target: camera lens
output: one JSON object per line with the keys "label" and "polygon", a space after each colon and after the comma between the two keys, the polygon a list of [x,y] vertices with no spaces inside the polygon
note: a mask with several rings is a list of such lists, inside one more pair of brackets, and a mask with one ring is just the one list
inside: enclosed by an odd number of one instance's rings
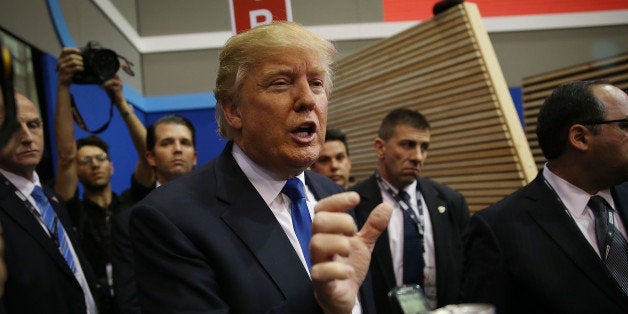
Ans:
{"label": "camera lens", "polygon": [[92,57],[90,65],[91,65],[92,71],[95,74],[103,81],[107,80],[114,77],[120,66],[117,54],[114,51],[106,49],[101,49],[96,51]]}

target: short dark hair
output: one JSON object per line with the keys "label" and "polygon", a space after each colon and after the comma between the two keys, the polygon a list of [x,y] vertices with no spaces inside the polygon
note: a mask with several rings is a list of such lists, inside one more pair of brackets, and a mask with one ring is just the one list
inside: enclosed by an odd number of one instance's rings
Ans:
{"label": "short dark hair", "polygon": [[104,151],[108,156],[109,154],[109,147],[107,143],[99,137],[95,135],[91,135],[86,137],[79,139],[76,141],[77,149],[78,150],[84,146],[94,146],[98,147]]}
{"label": "short dark hair", "polygon": [[338,129],[328,128],[326,131],[325,142],[329,141],[333,141],[335,140],[340,141],[344,144],[346,151],[347,155],[349,155],[349,149],[346,138],[346,134],[340,130]]}
{"label": "short dark hair", "polygon": [[418,111],[409,109],[402,108],[400,109],[396,109],[388,113],[383,119],[379,129],[378,135],[381,139],[386,140],[390,139],[395,133],[397,125],[407,125],[420,130],[430,130],[431,127],[425,116]]}
{"label": "short dark hair", "polygon": [[192,138],[192,143],[194,147],[196,147],[195,136],[195,130],[194,126],[190,120],[182,116],[176,114],[173,114],[162,117],[152,124],[147,128],[146,142],[148,151],[152,151],[154,148],[156,143],[156,139],[155,130],[158,125],[163,124],[178,124],[187,127],[190,131]]}
{"label": "short dark hair", "polygon": [[[593,95],[592,88],[597,85],[607,85],[609,81],[601,80],[594,81],[576,81],[564,83],[555,88],[549,97],[547,97],[540,109],[537,119],[537,125],[536,132],[539,144],[544,155],[547,160],[551,160],[556,158],[563,154],[567,146],[569,129],[575,124],[582,123],[588,120],[602,120],[606,113],[606,107]],[[599,130],[597,126],[587,126],[595,133]]]}

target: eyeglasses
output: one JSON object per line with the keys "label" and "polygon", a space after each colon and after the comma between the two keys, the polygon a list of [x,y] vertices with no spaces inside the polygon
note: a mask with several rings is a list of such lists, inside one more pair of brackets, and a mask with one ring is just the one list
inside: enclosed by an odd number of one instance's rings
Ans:
{"label": "eyeglasses", "polygon": [[591,125],[610,124],[617,123],[617,127],[621,130],[628,131],[628,118],[623,118],[625,119],[607,120],[594,120],[586,121],[580,124],[587,125]]}
{"label": "eyeglasses", "polygon": [[86,156],[79,158],[78,159],[78,164],[82,166],[83,166],[91,164],[95,159],[99,164],[109,160],[107,153],[103,153],[101,154],[90,156]]}
{"label": "eyeglasses", "polygon": [[602,124],[621,123],[628,123],[628,118],[623,118],[625,119],[607,120],[592,120],[586,121],[580,124],[587,125],[597,125]]}

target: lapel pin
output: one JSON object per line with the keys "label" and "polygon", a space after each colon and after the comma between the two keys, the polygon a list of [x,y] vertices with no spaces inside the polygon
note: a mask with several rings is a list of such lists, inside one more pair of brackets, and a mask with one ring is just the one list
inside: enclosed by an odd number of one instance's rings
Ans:
{"label": "lapel pin", "polygon": [[439,212],[439,213],[443,214],[446,210],[445,206],[441,205],[437,208]]}

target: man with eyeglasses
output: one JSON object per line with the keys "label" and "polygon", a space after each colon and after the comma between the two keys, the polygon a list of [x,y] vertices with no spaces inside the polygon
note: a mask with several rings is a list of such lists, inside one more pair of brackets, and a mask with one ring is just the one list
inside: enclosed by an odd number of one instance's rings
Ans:
{"label": "man with eyeglasses", "polygon": [[[55,189],[68,204],[74,224],[90,262],[95,271],[99,286],[100,297],[104,298],[102,312],[108,313],[113,312],[113,282],[111,242],[111,226],[110,219],[112,215],[135,204],[150,192],[155,187],[155,176],[153,170],[144,157],[146,150],[146,129],[124,97],[122,90],[122,81],[117,75],[101,85],[117,108],[128,129],[138,155],[138,161],[131,179],[131,186],[119,196],[112,191],[110,180],[115,168],[110,160],[108,144],[96,136],[91,136],[75,141],[74,124],[72,116],[70,86],[75,73],[83,71],[83,61],[79,49],[66,47],[62,50],[58,62],[57,106],[55,117],[55,134],[58,159]],[[79,200],[77,190],[78,181],[83,187],[83,199]]]}
{"label": "man with eyeglasses", "polygon": [[547,162],[532,182],[499,202],[477,213],[470,219],[468,241],[465,247],[465,266],[463,285],[463,301],[495,303],[497,313],[626,313],[628,306],[628,248],[626,233],[628,223],[628,95],[620,89],[604,81],[577,81],[559,85],[545,101],[539,112],[536,131],[540,145]]}

